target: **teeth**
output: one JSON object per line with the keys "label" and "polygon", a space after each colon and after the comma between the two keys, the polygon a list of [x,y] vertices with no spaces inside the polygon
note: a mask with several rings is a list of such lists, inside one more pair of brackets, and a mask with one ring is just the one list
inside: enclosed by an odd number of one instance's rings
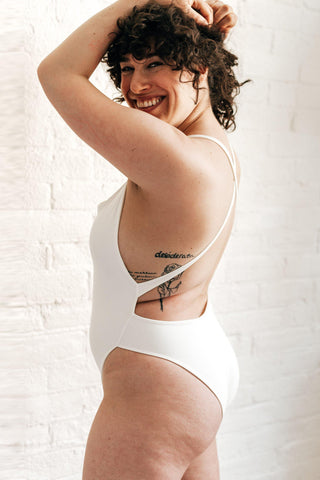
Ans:
{"label": "teeth", "polygon": [[140,108],[145,108],[156,105],[157,104],[161,102],[162,98],[160,97],[156,97],[156,98],[148,100],[149,101],[138,101],[137,99],[137,107]]}

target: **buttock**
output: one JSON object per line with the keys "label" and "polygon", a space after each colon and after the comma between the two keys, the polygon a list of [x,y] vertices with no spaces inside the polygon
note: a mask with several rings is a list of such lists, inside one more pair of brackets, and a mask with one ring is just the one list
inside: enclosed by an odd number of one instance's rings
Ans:
{"label": "buttock", "polygon": [[[239,381],[239,372],[238,363],[230,342],[213,312],[212,305],[208,302],[205,312],[198,319],[171,321],[166,321],[150,319],[133,314],[127,322],[116,347],[106,357],[102,378],[106,372],[117,372],[116,375],[126,375],[131,371],[132,378],[136,378],[136,374],[143,372],[142,382],[149,383],[150,379],[146,372],[153,371],[154,378],[178,379],[179,367],[202,383],[219,402],[222,414],[233,399],[237,390]],[[165,366],[164,360],[176,366]],[[130,384],[130,377],[122,379]]]}

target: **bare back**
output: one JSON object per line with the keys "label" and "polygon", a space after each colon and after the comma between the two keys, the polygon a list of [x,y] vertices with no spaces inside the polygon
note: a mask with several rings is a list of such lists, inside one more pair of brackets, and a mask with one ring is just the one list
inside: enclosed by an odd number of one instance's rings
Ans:
{"label": "bare back", "polygon": [[[156,193],[145,191],[129,179],[121,216],[118,237],[118,245],[125,267],[136,282],[141,282],[157,277],[168,271],[188,262],[209,244],[225,218],[233,191],[233,173],[225,153],[219,147],[206,139],[194,138],[193,140],[199,144],[199,163],[204,158],[212,165],[212,175],[195,182],[183,178],[171,188],[171,196],[167,194],[168,186],[164,187],[165,195],[159,195],[160,188]],[[135,311],[138,315],[159,320],[177,320],[200,316],[205,306],[207,289],[229,239],[234,220],[234,209],[223,231],[215,243],[202,258],[166,286],[166,295],[160,302],[158,287],[139,297]],[[238,159],[236,163],[237,181],[241,179]],[[230,152],[229,146],[225,137],[222,141]]]}

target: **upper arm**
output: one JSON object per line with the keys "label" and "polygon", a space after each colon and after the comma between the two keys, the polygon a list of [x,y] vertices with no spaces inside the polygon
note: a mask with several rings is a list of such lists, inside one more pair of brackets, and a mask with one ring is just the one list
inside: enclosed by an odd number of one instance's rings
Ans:
{"label": "upper arm", "polygon": [[186,135],[176,128],[157,118],[144,112],[117,104],[107,97],[86,78],[78,75],[60,73],[56,75],[50,71],[47,75],[45,70],[40,65],[38,69],[39,80],[48,98],[61,116],[76,134],[97,152],[105,158],[133,182],[145,188],[163,186],[176,180],[181,179],[181,174],[186,179],[193,174],[192,169],[193,143]]}

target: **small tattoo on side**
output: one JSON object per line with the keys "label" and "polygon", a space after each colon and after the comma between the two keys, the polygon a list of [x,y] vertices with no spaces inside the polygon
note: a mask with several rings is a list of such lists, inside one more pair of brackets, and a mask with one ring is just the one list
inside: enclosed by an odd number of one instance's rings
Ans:
{"label": "small tattoo on side", "polygon": [[[163,283],[157,287],[157,290],[160,296],[160,308],[162,312],[163,310],[163,298],[168,297],[176,293],[182,282],[180,281],[179,281],[181,277],[183,274],[183,272],[174,277],[168,281]],[[163,275],[171,272],[182,266],[176,263],[173,263],[166,266],[162,274]]]}

